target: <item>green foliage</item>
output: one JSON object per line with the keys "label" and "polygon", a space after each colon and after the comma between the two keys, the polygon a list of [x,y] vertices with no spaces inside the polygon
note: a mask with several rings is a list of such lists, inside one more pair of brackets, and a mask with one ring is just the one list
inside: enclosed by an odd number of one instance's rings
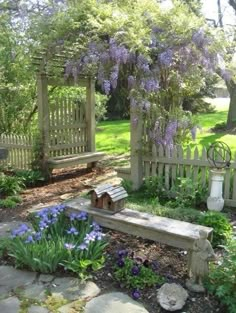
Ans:
{"label": "green foliage", "polygon": [[212,227],[214,231],[213,232],[213,247],[217,247],[218,245],[222,245],[226,244],[229,239],[231,238],[232,234],[232,227],[230,223],[228,218],[222,213],[218,212],[213,212],[209,211],[201,214],[200,218],[198,220],[198,224],[210,227]]}
{"label": "green foliage", "polygon": [[204,186],[202,186],[201,182],[197,181],[195,182],[190,178],[177,178],[173,186],[172,184],[171,192],[174,197],[174,200],[170,203],[175,207],[191,207],[196,208],[203,203],[206,203],[206,199],[208,194],[208,188]]}
{"label": "green foliage", "polygon": [[19,194],[24,186],[24,184],[21,178],[16,176],[9,176],[2,173],[0,175],[0,195],[3,196],[7,196]]}
{"label": "green foliage", "polygon": [[129,195],[132,191],[132,186],[133,184],[131,180],[126,179],[122,179],[121,184],[121,185],[127,192]]}
{"label": "green foliage", "polygon": [[37,170],[18,170],[20,171],[16,171],[15,175],[18,177],[20,177],[23,181],[25,185],[25,186],[30,187],[36,186],[39,182],[44,182],[45,180],[45,179],[42,175],[41,171]]}
{"label": "green foliage", "polygon": [[225,252],[221,259],[218,262],[218,264],[215,264],[211,267],[208,280],[206,282],[206,286],[209,291],[214,294],[220,299],[221,303],[227,306],[229,313],[236,313],[236,240],[231,240],[225,247]]}
{"label": "green foliage", "polygon": [[[114,269],[114,276],[117,281],[123,285],[128,288],[137,289],[143,289],[147,287],[151,287],[155,285],[164,283],[164,279],[160,276],[156,274],[154,270],[151,267],[140,262],[140,260],[130,257],[126,256],[118,259],[117,263]],[[147,261],[146,259],[146,263],[148,263]]]}
{"label": "green foliage", "polygon": [[14,258],[17,267],[27,267],[34,271],[45,273],[52,273],[62,267],[66,269],[74,272],[81,277],[85,277],[89,269],[96,270],[102,267],[105,260],[103,253],[106,243],[101,232],[100,228],[97,224],[92,222],[85,212],[73,214],[69,217],[64,214],[64,205],[60,205],[53,207],[44,209],[40,211],[32,221],[33,227],[32,231],[26,224],[21,225],[18,229],[13,230],[12,235],[12,239],[8,248],[10,256]]}
{"label": "green foliage", "polygon": [[151,176],[145,178],[143,186],[142,186],[140,191],[144,193],[145,197],[150,198],[154,198],[158,200],[163,199],[168,199],[170,195],[169,194],[164,185],[164,182],[162,177],[156,176]]}
{"label": "green foliage", "polygon": [[15,195],[13,196],[9,196],[4,199],[1,199],[0,202],[0,207],[6,208],[13,209],[22,201],[21,197]]}

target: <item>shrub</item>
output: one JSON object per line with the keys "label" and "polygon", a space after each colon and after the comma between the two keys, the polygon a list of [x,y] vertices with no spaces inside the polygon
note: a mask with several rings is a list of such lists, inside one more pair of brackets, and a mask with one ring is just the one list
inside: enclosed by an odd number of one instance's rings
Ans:
{"label": "shrub", "polygon": [[152,176],[150,177],[146,177],[144,181],[144,183],[141,189],[145,196],[149,198],[168,199],[170,195],[168,191],[166,190],[164,186],[164,182],[162,178],[158,176]]}
{"label": "shrub", "polygon": [[201,214],[200,218],[197,220],[198,224],[210,227],[214,228],[213,229],[213,241],[212,243],[213,247],[226,244],[227,240],[231,238],[232,232],[232,227],[230,223],[228,218],[222,213],[218,212],[212,212],[208,211]]}
{"label": "shrub", "polygon": [[18,203],[19,204],[22,200],[21,197],[14,195],[16,196],[9,196],[4,199],[1,199],[0,202],[0,207],[12,209],[16,207]]}
{"label": "shrub", "polygon": [[153,268],[152,269],[153,264],[146,259],[144,260],[139,257],[135,257],[131,254],[130,256],[126,250],[121,250],[118,252],[118,256],[114,270],[114,276],[117,281],[123,285],[128,288],[132,288],[132,294],[133,298],[139,298],[141,295],[140,289],[144,289],[146,287],[151,287],[155,285],[164,283],[164,279],[160,276],[156,274]]}
{"label": "shrub", "polygon": [[219,264],[213,264],[209,274],[209,276],[206,282],[206,286],[209,291],[214,294],[219,298],[222,303],[228,307],[228,313],[236,313],[236,241],[232,239],[225,247],[226,251],[225,255],[222,256],[222,260],[217,263]]}
{"label": "shrub", "polygon": [[16,176],[9,176],[2,173],[0,176],[0,195],[3,196],[9,196],[18,194],[23,188],[24,186],[22,179]]}
{"label": "shrub", "polygon": [[15,260],[17,267],[27,267],[34,271],[45,273],[50,273],[54,272],[61,266],[76,273],[82,277],[84,276],[89,268],[96,270],[103,266],[104,260],[103,251],[106,245],[103,235],[99,226],[88,217],[87,213],[83,212],[76,214],[72,213],[68,218],[64,211],[65,207],[61,204],[53,207],[44,209],[38,212],[33,220],[33,229],[31,229],[25,224],[23,224],[12,232],[12,239],[9,248],[9,253]]}
{"label": "shrub", "polygon": [[121,182],[122,187],[125,189],[128,194],[130,194],[132,191],[132,185],[133,185],[132,181],[127,179],[123,179]]}
{"label": "shrub", "polygon": [[21,178],[24,182],[24,183],[27,187],[31,187],[35,186],[40,182],[44,182],[45,180],[45,179],[42,174],[41,171],[37,170],[21,170],[16,172],[16,176]]}

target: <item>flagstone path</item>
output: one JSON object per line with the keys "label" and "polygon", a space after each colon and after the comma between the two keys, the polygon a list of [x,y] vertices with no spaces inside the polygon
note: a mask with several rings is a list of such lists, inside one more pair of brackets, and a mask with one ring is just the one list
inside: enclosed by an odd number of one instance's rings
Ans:
{"label": "flagstone path", "polygon": [[[74,277],[58,277],[51,275],[41,274],[27,271],[19,270],[7,265],[2,265],[0,268],[0,313],[47,313],[51,312],[68,313],[117,313],[121,312],[130,313],[149,313],[141,304],[136,302],[126,295],[120,292],[112,292],[100,295],[101,291],[99,287],[94,282],[90,281],[82,282],[78,279]],[[12,222],[10,223],[0,223],[0,238],[9,236],[11,229],[16,227],[22,222]],[[58,301],[59,306],[56,311],[48,309],[47,298],[52,297],[54,302]],[[27,299],[27,305],[25,304]]]}

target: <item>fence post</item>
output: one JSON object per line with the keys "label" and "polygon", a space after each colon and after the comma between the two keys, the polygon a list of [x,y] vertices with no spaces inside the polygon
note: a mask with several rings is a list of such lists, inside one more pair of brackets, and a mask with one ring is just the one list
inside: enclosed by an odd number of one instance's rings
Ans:
{"label": "fence post", "polygon": [[88,79],[87,94],[87,100],[86,109],[87,137],[87,148],[89,152],[93,152],[96,150],[95,145],[95,81],[90,78]]}
{"label": "fence post", "polygon": [[131,157],[131,179],[133,186],[133,190],[136,190],[140,188],[142,184],[143,178],[143,172],[142,151],[142,145],[143,125],[143,121],[142,114],[139,110],[135,108],[131,108],[130,115],[130,135]]}

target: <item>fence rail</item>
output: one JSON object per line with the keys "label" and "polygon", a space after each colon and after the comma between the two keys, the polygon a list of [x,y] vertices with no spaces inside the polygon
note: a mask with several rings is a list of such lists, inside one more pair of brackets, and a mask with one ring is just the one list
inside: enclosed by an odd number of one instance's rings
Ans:
{"label": "fence rail", "polygon": [[30,136],[22,135],[6,135],[2,134],[1,136],[0,134],[0,147],[2,147],[7,148],[9,152],[8,155],[7,159],[3,160],[0,160],[0,165],[5,166],[9,166],[13,167],[17,169],[29,169],[31,168],[31,164],[33,160],[33,142],[31,137]]}
{"label": "fence rail", "polygon": [[[205,147],[200,152],[197,147],[193,152],[188,146],[185,151],[180,145],[172,149],[168,148],[165,149],[161,146],[157,147],[153,144],[152,151],[143,155],[143,169],[144,177],[157,176],[163,179],[166,189],[169,191],[177,177],[192,178],[193,183],[200,184],[203,186],[210,187],[210,176],[211,176],[209,163],[207,159],[207,152]],[[224,190],[223,192],[226,205],[228,205],[236,207],[236,154],[231,162],[230,167],[225,170]]]}

